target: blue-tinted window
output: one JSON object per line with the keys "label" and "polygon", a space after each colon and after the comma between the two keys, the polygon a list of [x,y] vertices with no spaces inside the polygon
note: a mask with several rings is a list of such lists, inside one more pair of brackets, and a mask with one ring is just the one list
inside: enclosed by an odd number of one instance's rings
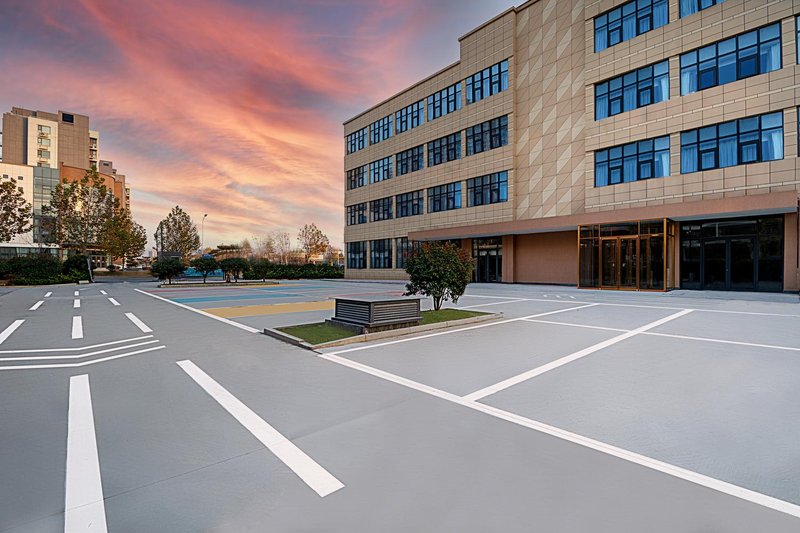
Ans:
{"label": "blue-tinted window", "polygon": [[503,61],[476,73],[466,79],[466,100],[468,104],[476,102],[505,90],[508,88],[508,60]]}
{"label": "blue-tinted window", "polygon": [[687,131],[681,133],[681,173],[688,173],[764,161],[779,160],[784,158],[783,119],[782,111],[730,121]]}
{"label": "blue-tinted window", "polygon": [[428,121],[430,121],[455,111],[461,108],[461,84],[460,82],[434,93],[427,98],[427,113]]}
{"label": "blue-tinted window", "polygon": [[468,128],[466,130],[467,156],[479,153],[504,146],[508,144],[508,117],[505,115]]}
{"label": "blue-tinted window", "polygon": [[599,187],[654,178],[669,176],[670,172],[670,141],[669,136],[634,142],[601,150],[595,151],[595,187]]}
{"label": "blue-tinted window", "polygon": [[346,243],[347,253],[347,268],[354,269],[365,269],[366,267],[367,250],[366,245],[366,241],[360,241],[358,242],[354,242]]}
{"label": "blue-tinted window", "polygon": [[668,23],[668,13],[667,0],[633,0],[594,18],[595,52],[599,52],[605,49],[664,25]]}
{"label": "blue-tinted window", "polygon": [[424,146],[422,145],[401,152],[396,155],[396,175],[399,176],[422,169],[424,166]]}
{"label": "blue-tinted window", "polygon": [[367,209],[367,205],[366,202],[355,204],[356,205],[347,206],[347,226],[363,224],[367,222],[367,217],[366,213]]}
{"label": "blue-tinted window", "polygon": [[370,131],[370,144],[373,145],[389,138],[392,136],[392,116],[390,115],[372,123],[369,127]]}
{"label": "blue-tinted window", "polygon": [[395,113],[395,133],[398,134],[414,128],[420,125],[424,122],[424,103],[421,99],[420,101],[405,107]]}
{"label": "blue-tinted window", "polygon": [[800,64],[800,17],[796,17],[796,41],[797,51],[796,49],[797,55],[797,63]]}
{"label": "blue-tinted window", "polygon": [[669,99],[669,61],[664,61],[656,64],[647,66],[595,85],[595,119],[598,120]]}
{"label": "blue-tinted window", "polygon": [[396,258],[396,268],[406,268],[408,257],[415,251],[419,249],[419,242],[411,241],[406,237],[395,238]]}
{"label": "blue-tinted window", "polygon": [[411,192],[402,194],[396,196],[396,217],[400,218],[424,214],[424,208],[423,191],[421,190]]}
{"label": "blue-tinted window", "polygon": [[782,65],[781,50],[781,35],[780,22],[755,30],[685,53],[680,56],[681,76],[681,94],[684,95],[749,77],[780,69]]}
{"label": "blue-tinted window", "polygon": [[365,127],[347,136],[346,141],[346,148],[347,154],[354,153],[364,148],[365,148],[366,142],[367,128]]}
{"label": "blue-tinted window", "polygon": [[508,175],[507,171],[500,172],[474,178],[467,180],[467,195],[469,207],[505,202],[508,200]]}
{"label": "blue-tinted window", "polygon": [[428,188],[428,212],[431,213],[461,208],[461,182],[455,182],[449,184]]}
{"label": "blue-tinted window", "polygon": [[388,269],[392,268],[392,250],[391,239],[370,240],[370,268],[377,269]]}
{"label": "blue-tinted window", "polygon": [[364,186],[366,183],[366,176],[368,167],[364,165],[348,171],[346,173],[346,178],[347,186],[348,190],[349,190]]}
{"label": "blue-tinted window", "polygon": [[393,219],[392,204],[393,197],[388,197],[370,201],[370,221],[372,222]]}
{"label": "blue-tinted window", "polygon": [[725,0],[680,0],[680,16],[685,17],[718,4],[721,4]]}
{"label": "blue-tinted window", "polygon": [[369,179],[370,183],[375,183],[392,178],[392,157],[387,157],[369,164]]}
{"label": "blue-tinted window", "polygon": [[428,167],[434,166],[461,158],[461,133],[459,132],[434,140],[428,143]]}

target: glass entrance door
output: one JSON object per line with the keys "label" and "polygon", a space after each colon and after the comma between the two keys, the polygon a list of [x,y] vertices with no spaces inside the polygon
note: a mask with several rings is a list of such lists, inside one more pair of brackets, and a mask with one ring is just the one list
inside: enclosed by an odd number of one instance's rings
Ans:
{"label": "glass entrance door", "polygon": [[755,290],[755,259],[754,255],[755,247],[755,238],[733,238],[728,241],[728,247],[730,271],[729,288],[732,290]]}
{"label": "glass entrance door", "polygon": [[727,288],[727,247],[725,240],[708,240],[704,242],[703,250],[704,252],[704,285],[705,289],[724,290]]}
{"label": "glass entrance door", "polygon": [[601,288],[638,288],[637,272],[638,256],[637,237],[618,237],[601,239],[601,252],[602,256],[601,265]]}
{"label": "glass entrance door", "polygon": [[637,288],[637,261],[638,257],[637,250],[637,238],[621,238],[619,242],[620,256],[619,265],[620,263],[620,271],[619,288]]}
{"label": "glass entrance door", "polygon": [[614,288],[618,287],[619,264],[618,259],[619,239],[603,239],[601,242],[601,287]]}

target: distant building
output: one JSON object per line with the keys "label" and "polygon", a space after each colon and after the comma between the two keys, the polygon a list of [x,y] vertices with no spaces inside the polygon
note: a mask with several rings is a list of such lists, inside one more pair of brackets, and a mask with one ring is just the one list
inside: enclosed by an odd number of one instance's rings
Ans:
{"label": "distant building", "polygon": [[532,0],[508,10],[460,38],[460,60],[344,122],[344,197],[346,272],[348,278],[405,278],[406,257],[418,241],[449,240],[469,251],[475,260],[475,281],[552,283],[602,289],[665,290],[672,288],[796,292],[800,286],[798,203],[800,176],[797,133],[800,86],[797,77],[800,3],[759,0],[600,0]]}

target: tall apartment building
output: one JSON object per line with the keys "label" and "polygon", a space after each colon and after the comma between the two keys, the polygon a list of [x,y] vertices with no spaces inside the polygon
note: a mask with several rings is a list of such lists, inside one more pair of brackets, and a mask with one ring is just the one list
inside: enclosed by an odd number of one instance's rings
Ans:
{"label": "tall apartment building", "polygon": [[416,242],[449,239],[472,252],[477,281],[552,283],[611,289],[667,290],[673,288],[796,292],[800,288],[798,119],[800,102],[800,2],[793,0],[531,0],[490,20],[460,39],[460,60],[344,123],[346,278],[404,278],[405,258]]}

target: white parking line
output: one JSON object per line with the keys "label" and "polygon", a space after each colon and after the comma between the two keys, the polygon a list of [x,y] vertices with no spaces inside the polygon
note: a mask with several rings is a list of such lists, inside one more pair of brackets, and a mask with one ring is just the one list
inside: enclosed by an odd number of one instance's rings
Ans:
{"label": "white parking line", "polygon": [[74,291],[74,296],[77,297],[79,296],[79,291],[75,290],[77,291]]}
{"label": "white parking line", "polygon": [[21,361],[48,360],[54,360],[77,359],[98,355],[124,349],[128,349],[160,342],[159,340],[149,340],[128,345],[121,345],[91,352],[72,355],[60,355],[38,356],[30,356],[12,357],[0,358],[0,362]]}
{"label": "white parking line", "polygon": [[645,335],[649,335],[698,341],[729,344],[736,345],[754,347],[792,351],[800,351],[800,348],[787,346],[752,343],[741,341],[735,341],[719,339],[700,337],[654,332],[646,332]]}
{"label": "white parking line", "polygon": [[344,487],[342,483],[239,400],[202,370],[189,360],[176,362],[191,378],[287,466],[305,482],[308,486],[322,497],[326,496]]}
{"label": "white parking line", "polygon": [[450,393],[335,355],[322,353],[317,356],[329,361],[445,400],[508,422],[582,446],[698,485],[796,517],[800,517],[800,506],[704,475],[580,435],[511,413],[486,404],[470,401]]}
{"label": "white parking line", "polygon": [[79,299],[75,299],[73,303],[73,308],[80,308],[80,301]]}
{"label": "white parking line", "polygon": [[110,297],[108,299],[110,303],[111,303],[115,306],[120,306],[120,304],[114,298]]}
{"label": "white parking line", "polygon": [[88,374],[70,377],[66,468],[64,532],[90,531],[106,532],[107,528],[102,485],[89,381]]}
{"label": "white parking line", "polygon": [[139,289],[133,289],[137,292],[171,304],[207,317],[230,325],[251,333],[262,334],[262,330],[257,329],[231,320],[213,315],[202,310],[191,307],[147,292]]}
{"label": "white parking line", "polygon": [[83,337],[82,316],[75,316],[72,320],[72,324],[71,339],[82,339]]}
{"label": "white parking line", "polygon": [[132,322],[143,332],[148,333],[154,331],[145,324],[137,317],[132,313],[129,312],[124,314]]}
{"label": "white parking line", "polygon": [[138,337],[108,342],[80,347],[56,348],[33,349],[11,350],[0,350],[0,354],[25,353],[38,353],[61,352],[66,352],[97,348],[147,339],[152,338],[154,335],[146,335]]}
{"label": "white parking line", "polygon": [[44,302],[44,300],[39,300],[41,301],[36,302],[33,306],[29,308],[29,311],[34,311],[38,309]]}
{"label": "white parking line", "polygon": [[498,305],[514,303],[524,302],[524,300],[517,299],[513,300],[510,300],[480,304],[475,305],[463,306],[458,306],[454,309],[469,309],[482,307]]}
{"label": "white parking line", "polygon": [[686,315],[693,311],[687,309],[650,323],[601,342],[541,366],[517,375],[464,396],[467,401],[476,401],[528,380],[559,367],[584,357],[668,322]]}
{"label": "white parking line", "polygon": [[100,290],[100,293],[103,295],[107,295],[107,292],[104,290]]}
{"label": "white parking line", "polygon": [[525,319],[526,322],[537,323],[566,326],[610,331],[621,332],[627,332],[631,330],[617,328],[613,328],[600,326],[570,323],[555,321],[551,321],[535,319]]}
{"label": "white parking line", "polygon": [[61,363],[34,365],[0,366],[0,371],[21,370],[37,370],[44,369],[67,368],[74,368],[81,367],[132,356],[159,350],[167,348],[163,345],[148,348],[92,360],[74,363]]}
{"label": "white parking line", "polygon": [[45,293],[44,297],[47,298],[51,296],[52,294],[52,292],[48,292],[46,293]]}
{"label": "white parking line", "polygon": [[25,321],[23,320],[16,320],[6,328],[0,334],[0,345]]}

